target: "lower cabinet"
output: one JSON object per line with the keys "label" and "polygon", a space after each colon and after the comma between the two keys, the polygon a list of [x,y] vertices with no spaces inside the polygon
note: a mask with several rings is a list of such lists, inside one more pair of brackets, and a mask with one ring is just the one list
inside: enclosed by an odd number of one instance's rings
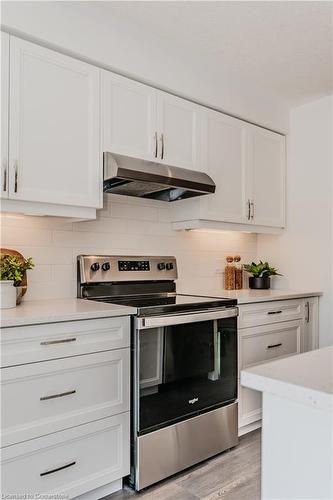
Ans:
{"label": "lower cabinet", "polygon": [[103,419],[7,447],[2,450],[2,495],[24,494],[39,495],[37,494],[63,495],[67,498],[72,498],[116,480],[128,474],[130,469],[129,436],[130,414],[126,413]]}
{"label": "lower cabinet", "polygon": [[1,361],[1,480],[3,495],[39,494],[63,494],[69,499],[86,493],[91,499],[96,497],[92,490],[110,488],[103,496],[120,488],[121,481],[130,471],[130,351],[129,343],[130,327],[129,316],[81,321],[4,328],[0,340],[3,355]]}
{"label": "lower cabinet", "polygon": [[[248,367],[318,348],[318,297],[309,297],[311,298],[261,303],[240,305],[239,338],[239,371]],[[239,404],[239,435],[243,434],[260,426],[262,406],[261,393],[250,389],[244,388],[239,384],[238,390]],[[281,321],[277,323],[277,317],[282,317]],[[278,312],[279,314],[271,314]]]}

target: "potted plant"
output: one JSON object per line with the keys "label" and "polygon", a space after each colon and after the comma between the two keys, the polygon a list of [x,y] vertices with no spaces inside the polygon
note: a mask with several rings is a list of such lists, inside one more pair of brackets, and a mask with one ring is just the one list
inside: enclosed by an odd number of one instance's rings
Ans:
{"label": "potted plant", "polygon": [[34,265],[31,258],[26,259],[18,257],[17,255],[12,255],[1,253],[0,258],[0,301],[1,309],[4,309],[16,307],[17,302],[21,299],[22,291],[20,288],[21,282],[26,270],[34,268]]}
{"label": "potted plant", "polygon": [[270,276],[279,275],[281,276],[274,267],[272,267],[266,262],[261,261],[257,264],[253,262],[250,264],[244,265],[244,270],[253,275],[249,279],[249,287],[252,289],[270,289]]}

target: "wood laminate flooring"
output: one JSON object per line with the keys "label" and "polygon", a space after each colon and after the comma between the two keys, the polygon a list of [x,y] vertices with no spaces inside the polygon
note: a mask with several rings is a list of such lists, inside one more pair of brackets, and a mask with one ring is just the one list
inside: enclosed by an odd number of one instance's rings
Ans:
{"label": "wood laminate flooring", "polygon": [[104,498],[103,500],[197,500],[260,500],[260,470],[261,466],[260,455],[260,443],[261,433],[258,429],[240,438],[239,445],[231,450],[220,454],[168,479],[146,489],[139,493],[134,492],[126,487],[121,491]]}

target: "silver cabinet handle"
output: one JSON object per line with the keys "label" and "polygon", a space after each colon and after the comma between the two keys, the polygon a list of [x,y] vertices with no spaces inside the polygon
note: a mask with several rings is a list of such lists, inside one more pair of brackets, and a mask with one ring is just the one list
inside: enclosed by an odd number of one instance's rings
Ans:
{"label": "silver cabinet handle", "polygon": [[157,158],[158,156],[158,137],[157,130],[154,135],[155,143],[155,150],[154,157]]}
{"label": "silver cabinet handle", "polygon": [[250,217],[253,221],[254,217],[254,203],[253,199],[250,203]]}
{"label": "silver cabinet handle", "polygon": [[61,393],[55,394],[47,396],[44,396],[40,397],[40,401],[44,401],[54,399],[63,397],[68,396],[74,394],[76,394],[76,390],[70,390],[72,391],[68,391]]}
{"label": "silver cabinet handle", "polygon": [[306,312],[307,310],[306,318],[306,322],[309,323],[310,321],[310,304],[308,300],[306,303]]}
{"label": "silver cabinet handle", "polygon": [[4,169],[3,186],[3,192],[6,192],[7,190],[7,163],[5,163],[4,165]]}
{"label": "silver cabinet handle", "polygon": [[18,191],[18,168],[17,161],[15,161],[14,170],[14,193],[17,193]]}
{"label": "silver cabinet handle", "polygon": [[74,336],[73,338],[61,339],[60,340],[44,341],[40,342],[40,345],[53,345],[57,344],[73,342],[77,340]]}
{"label": "silver cabinet handle", "polygon": [[250,199],[248,199],[247,204],[248,213],[247,214],[247,219],[250,220],[251,218],[251,204]]}
{"label": "silver cabinet handle", "polygon": [[44,472],[40,473],[41,478],[43,476],[44,476],[57,472],[70,467],[76,465],[76,461],[71,461],[73,462],[70,462],[54,469],[48,470]]}
{"label": "silver cabinet handle", "polygon": [[267,349],[276,348],[282,346],[282,343],[276,343],[278,344],[269,345],[268,344]]}
{"label": "silver cabinet handle", "polygon": [[284,311],[280,310],[277,310],[279,311],[268,311],[267,314],[269,315],[280,314]]}
{"label": "silver cabinet handle", "polygon": [[165,148],[164,141],[164,135],[162,132],[161,137],[161,159],[164,159]]}

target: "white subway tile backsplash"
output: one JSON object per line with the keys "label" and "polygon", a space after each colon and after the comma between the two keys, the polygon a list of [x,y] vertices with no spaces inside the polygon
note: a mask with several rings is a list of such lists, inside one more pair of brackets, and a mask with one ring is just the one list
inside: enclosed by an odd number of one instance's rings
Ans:
{"label": "white subway tile backsplash", "polygon": [[256,235],[252,234],[232,232],[189,232],[172,230],[170,219],[170,207],[167,203],[112,195],[104,195],[104,208],[98,212],[97,221],[77,222],[73,223],[61,218],[15,216],[6,214],[1,216],[1,246],[13,248],[19,251],[26,257],[32,257],[36,265],[35,270],[29,271],[27,299],[76,297],[76,258],[78,254],[151,255],[173,255],[177,257],[179,274],[178,285],[180,289],[208,291],[223,288],[223,271],[226,256],[240,254],[244,263],[256,258],[257,240]]}

